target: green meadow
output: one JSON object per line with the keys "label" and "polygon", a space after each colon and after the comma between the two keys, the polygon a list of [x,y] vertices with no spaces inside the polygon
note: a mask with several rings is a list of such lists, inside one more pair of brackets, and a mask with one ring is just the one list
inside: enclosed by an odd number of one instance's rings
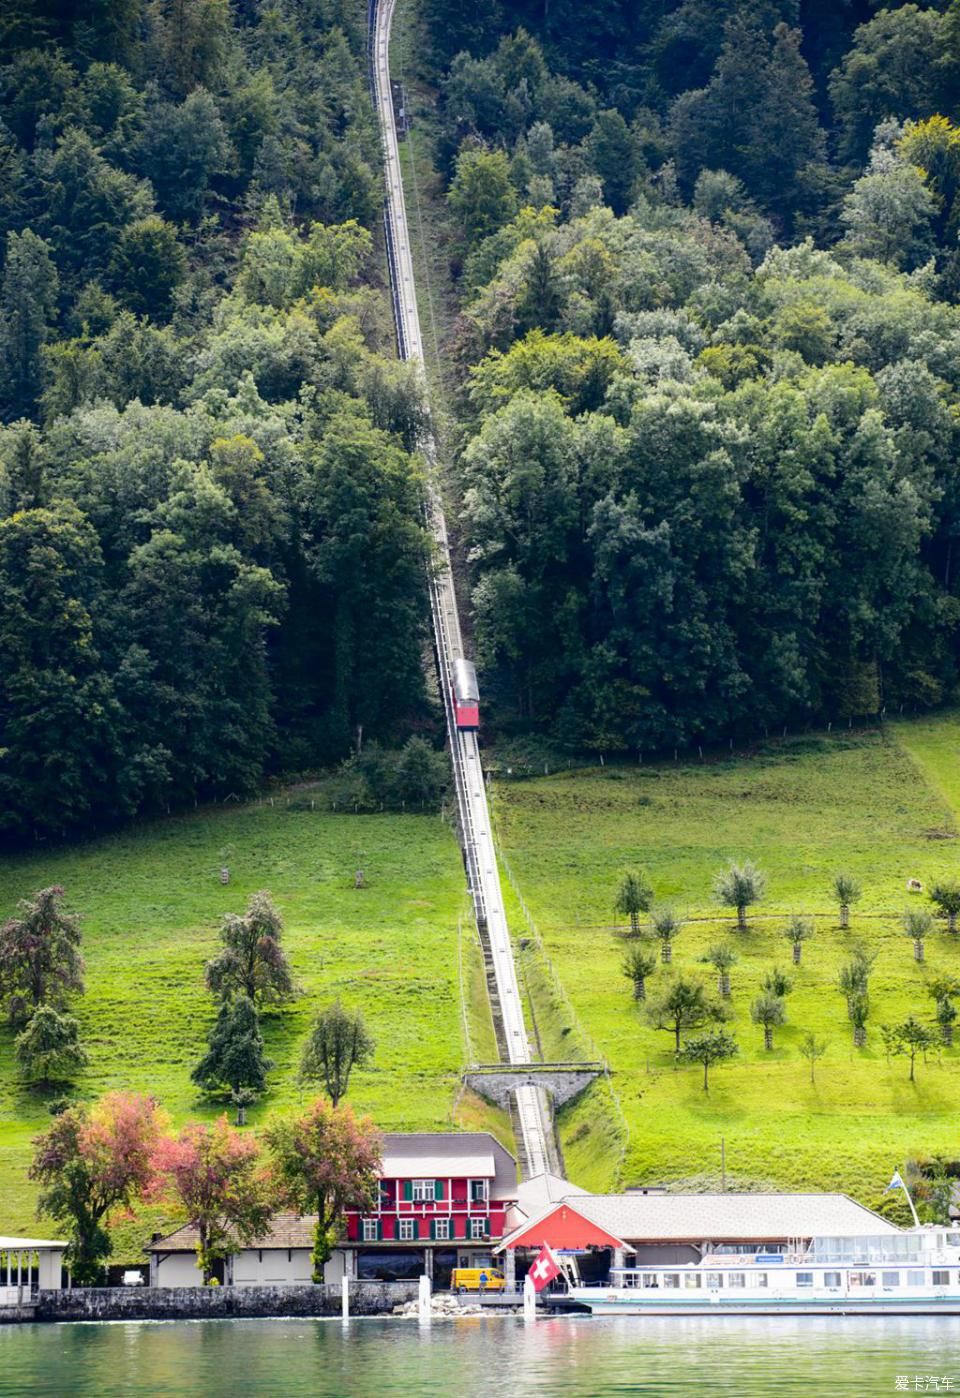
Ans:
{"label": "green meadow", "polygon": [[[285,920],[285,943],[302,993],[290,1007],[262,1016],[267,1050],[274,1063],[269,1094],[249,1115],[254,1126],[270,1110],[297,1105],[296,1065],[311,1016],[336,997],[364,1011],[377,1043],[374,1065],[354,1075],[349,1096],[354,1107],[370,1113],[382,1129],[449,1129],[454,1122],[490,1125],[479,1102],[458,1098],[459,1073],[468,1054],[489,1053],[490,1027],[455,835],[436,815],[344,815],[314,809],[302,794],[292,799],[216,810],[140,825],[107,837],[0,862],[0,916],[12,914],[18,898],[42,886],[60,882],[82,920],[87,993],[75,1006],[91,1061],[76,1090],[87,1099],[114,1087],[154,1093],[176,1121],[224,1110],[201,1101],[189,1078],[214,1017],[214,1003],[202,984],[204,963],[218,947],[217,927],[224,912],[241,910],[253,890],[269,888]],[[26,1179],[31,1137],[50,1120],[44,1097],[17,1080],[12,1031],[0,1026],[0,1231],[35,1233],[34,1191]],[[365,870],[366,888],[353,888],[356,868]],[[230,884],[220,884],[220,866],[230,867]]]}
{"label": "green meadow", "polygon": [[[606,767],[497,785],[494,810],[505,861],[515,885],[514,923],[533,935],[521,955],[545,1053],[568,1057],[573,1053],[606,1058],[611,1076],[563,1114],[561,1128],[569,1173],[594,1188],[643,1182],[707,1188],[720,1185],[722,1139],[728,1187],[839,1188],[875,1206],[895,1167],[909,1155],[959,1152],[960,1050],[938,1050],[919,1062],[911,1085],[907,1059],[885,1057],[879,1026],[915,1015],[932,1021],[933,1003],[924,986],[938,972],[960,973],[960,939],[949,936],[942,922],[927,942],[925,966],[918,966],[900,924],[902,912],[927,900],[906,890],[909,877],[923,881],[958,872],[957,817],[960,806],[960,716],[954,714],[833,737],[807,737],[704,763]],[[699,961],[709,945],[729,940],[739,959],[732,971],[732,1024],[740,1056],[712,1070],[709,1094],[703,1094],[701,1069],[675,1065],[672,1035],[650,1028],[620,968],[628,945],[611,909],[621,871],[638,865],[647,871],[658,897],[689,919],[674,944],[673,970],[714,982],[714,970]],[[767,876],[767,895],[742,935],[712,897],[713,876],[730,858],[756,861]],[[854,1050],[844,999],[836,988],[838,969],[859,942],[878,954],[870,985],[871,1014],[866,1048]],[[768,1053],[748,1011],[765,975],[776,964],[794,976],[785,1023]],[[843,933],[830,895],[832,877],[841,870],[854,874],[864,890]],[[795,968],[781,930],[792,911],[816,916],[816,932]],[[809,1030],[827,1042],[813,1082],[798,1045]],[[653,996],[670,970],[660,967],[647,986]]]}

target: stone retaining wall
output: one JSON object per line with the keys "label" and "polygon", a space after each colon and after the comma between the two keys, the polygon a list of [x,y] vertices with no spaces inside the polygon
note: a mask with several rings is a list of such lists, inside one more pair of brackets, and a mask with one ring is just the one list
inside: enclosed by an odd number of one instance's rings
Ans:
{"label": "stone retaining wall", "polygon": [[[307,1286],[243,1286],[160,1288],[83,1288],[39,1292],[32,1318],[41,1321],[100,1321],[130,1319],[177,1319],[320,1316],[341,1314],[340,1285],[311,1285]],[[352,1315],[390,1314],[395,1306],[418,1296],[418,1283],[363,1282],[350,1285],[350,1311]],[[23,1315],[9,1318],[26,1319]]]}

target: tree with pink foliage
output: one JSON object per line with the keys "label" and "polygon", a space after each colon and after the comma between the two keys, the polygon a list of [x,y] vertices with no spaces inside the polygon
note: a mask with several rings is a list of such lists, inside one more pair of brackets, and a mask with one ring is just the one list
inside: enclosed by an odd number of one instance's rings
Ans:
{"label": "tree with pink foliage", "polygon": [[184,1209],[198,1231],[197,1254],[204,1285],[210,1284],[214,1264],[263,1233],[272,1215],[269,1175],[262,1165],[260,1148],[256,1138],[231,1128],[224,1114],[212,1124],[193,1122],[184,1127],[177,1136],[161,1139],[154,1158],[158,1191],[171,1194]]}
{"label": "tree with pink foliage", "polygon": [[43,1186],[38,1201],[38,1217],[50,1216],[70,1232],[65,1259],[77,1284],[93,1285],[102,1279],[105,1261],[113,1249],[108,1229],[111,1214],[129,1207],[148,1190],[153,1176],[153,1159],[167,1121],[152,1098],[132,1093],[110,1092],[90,1107],[80,1104],[61,1113],[46,1132],[37,1137],[29,1177]]}
{"label": "tree with pink foliage", "polygon": [[324,1265],[342,1233],[345,1210],[370,1208],[376,1203],[383,1142],[370,1117],[356,1118],[348,1105],[335,1109],[320,1097],[299,1117],[274,1123],[265,1133],[273,1154],[277,1176],[287,1202],[302,1213],[317,1212],[313,1255],[313,1281],[323,1282]]}

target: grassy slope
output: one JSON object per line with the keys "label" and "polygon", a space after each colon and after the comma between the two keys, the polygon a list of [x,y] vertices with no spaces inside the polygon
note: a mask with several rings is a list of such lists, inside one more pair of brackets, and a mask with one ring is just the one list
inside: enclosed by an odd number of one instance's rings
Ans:
{"label": "grassy slope", "polygon": [[[898,923],[909,875],[927,880],[957,868],[955,812],[960,804],[960,718],[947,716],[873,733],[797,742],[714,764],[602,769],[497,787],[498,825],[510,866],[573,1010],[549,994],[539,1018],[552,1022],[561,1042],[600,1045],[629,1126],[623,1180],[718,1182],[720,1136],[726,1139],[728,1183],[845,1188],[872,1204],[906,1152],[956,1150],[960,1077],[957,1050],[936,1054],[909,1084],[905,1060],[884,1060],[878,1025],[931,1011],[923,982],[942,969],[960,972],[960,944],[939,931],[929,940],[926,969],[916,967]],[[625,945],[611,925],[613,892],[624,865],[645,865],[661,899],[672,901],[692,918],[674,947],[676,969],[713,975],[697,961],[708,945],[730,936],[741,958],[732,975],[740,1060],[716,1070],[708,1097],[701,1092],[700,1070],[674,1067],[669,1036],[646,1027],[620,971]],[[778,934],[786,914],[794,910],[821,914],[788,1003],[788,1022],[767,1054],[748,1007],[772,964],[789,965],[789,949]],[[571,1175],[596,1187],[611,1182],[613,1110],[598,1112],[588,1096],[566,1116],[563,1129]],[[747,935],[739,937],[711,903],[712,874],[730,857],[753,857],[768,873],[769,895]],[[835,974],[854,943],[861,939],[880,953],[871,985],[872,1018],[867,1049],[854,1052]],[[848,934],[840,933],[828,894],[832,875],[841,868],[857,874],[865,889]],[[808,1029],[829,1041],[813,1087],[797,1044]]]}
{"label": "grassy slope", "polygon": [[[218,919],[227,910],[241,910],[251,890],[270,888],[286,921],[286,945],[304,994],[291,1008],[263,1018],[268,1051],[276,1063],[270,1094],[251,1119],[298,1100],[293,1078],[300,1043],[312,1014],[336,996],[363,1009],[377,1038],[376,1066],[355,1075],[350,1098],[384,1129],[450,1128],[464,1048],[457,927],[466,906],[461,864],[453,833],[434,816],[356,816],[352,817],[278,804],[235,808],[164,821],[77,846],[6,860],[0,865],[0,916],[11,912],[18,896],[55,881],[65,885],[72,906],[82,913],[88,990],[76,1008],[93,1062],[77,1089],[86,1096],[116,1087],[154,1091],[177,1120],[218,1110],[199,1103],[188,1076],[203,1047],[214,1009],[202,983],[202,965],[215,949]],[[10,1030],[0,1027],[0,1231],[33,1231],[33,1191],[25,1179],[30,1137],[49,1120],[42,1099],[16,1082]],[[480,956],[465,921],[461,950],[470,1039],[480,1044],[492,1033],[477,968]],[[465,1125],[490,1125],[481,1103],[461,1099],[456,1119]],[[366,870],[367,888],[355,892],[352,878],[358,863]],[[225,862],[233,871],[230,886],[220,886],[217,870]]]}

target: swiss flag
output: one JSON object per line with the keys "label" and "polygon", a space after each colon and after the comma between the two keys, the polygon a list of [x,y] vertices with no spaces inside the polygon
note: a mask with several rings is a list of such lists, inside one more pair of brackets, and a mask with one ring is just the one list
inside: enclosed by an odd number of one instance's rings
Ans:
{"label": "swiss flag", "polygon": [[538,1293],[561,1272],[561,1267],[549,1245],[544,1244],[529,1271],[530,1276],[535,1289]]}

